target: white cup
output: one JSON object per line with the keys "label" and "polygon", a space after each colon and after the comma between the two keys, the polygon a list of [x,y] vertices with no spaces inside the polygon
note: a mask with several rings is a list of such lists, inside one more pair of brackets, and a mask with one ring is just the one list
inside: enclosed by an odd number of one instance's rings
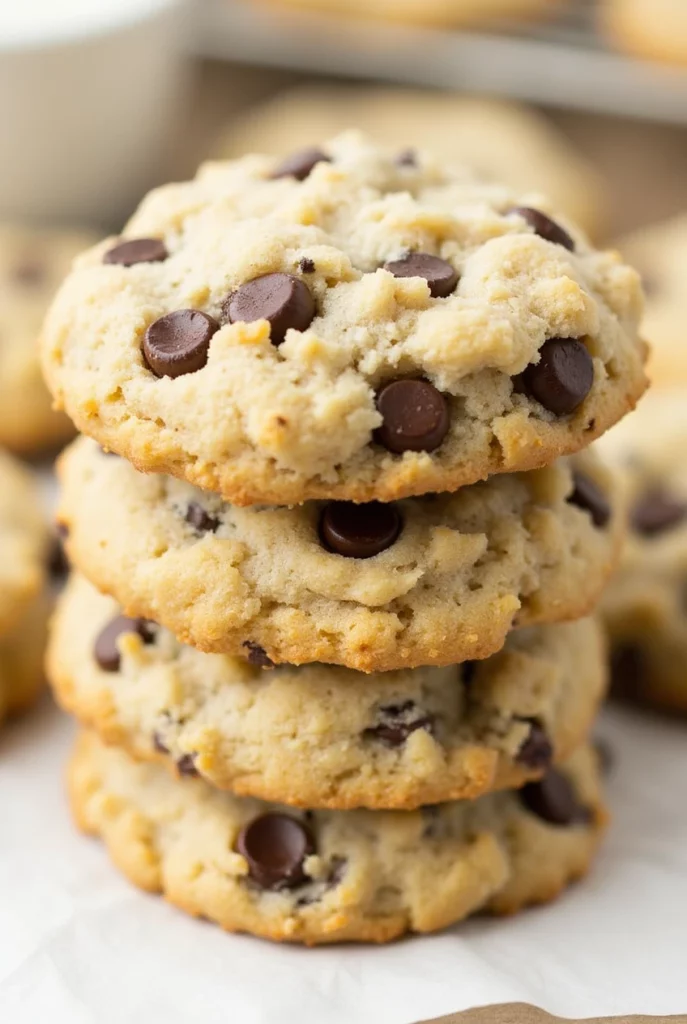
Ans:
{"label": "white cup", "polygon": [[0,215],[6,219],[38,219],[97,222],[105,226],[117,226],[148,187],[158,179],[185,80],[185,64],[181,44],[183,13],[180,0],[6,0],[0,0],[0,120],[4,145],[0,163]]}

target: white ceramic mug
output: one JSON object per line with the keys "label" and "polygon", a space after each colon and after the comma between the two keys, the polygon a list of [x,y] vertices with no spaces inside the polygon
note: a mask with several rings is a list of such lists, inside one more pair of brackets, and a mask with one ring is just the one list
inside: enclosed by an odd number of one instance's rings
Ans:
{"label": "white ceramic mug", "polygon": [[88,221],[116,227],[159,175],[185,78],[185,62],[180,44],[184,15],[181,0],[6,0],[0,9],[0,120],[3,142],[0,164],[0,216],[7,218]]}

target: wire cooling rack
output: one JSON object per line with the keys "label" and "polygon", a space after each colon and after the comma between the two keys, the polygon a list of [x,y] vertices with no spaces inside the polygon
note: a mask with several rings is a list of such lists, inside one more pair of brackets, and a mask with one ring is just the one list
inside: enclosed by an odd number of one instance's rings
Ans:
{"label": "wire cooling rack", "polygon": [[368,79],[504,96],[556,106],[687,125],[687,72],[635,59],[609,50],[595,30],[592,2],[564,4],[558,17],[537,25],[497,25],[490,33],[445,31],[350,19],[281,9],[277,0],[271,6],[252,0],[196,0],[194,30],[189,38],[194,51],[204,56],[263,66],[356,79]]}

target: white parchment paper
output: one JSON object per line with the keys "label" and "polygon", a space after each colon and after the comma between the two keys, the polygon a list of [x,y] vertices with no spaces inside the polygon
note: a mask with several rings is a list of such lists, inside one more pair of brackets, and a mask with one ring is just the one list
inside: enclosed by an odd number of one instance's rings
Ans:
{"label": "white parchment paper", "polygon": [[272,945],[249,937],[228,936],[210,924],[191,920],[159,899],[139,893],[117,874],[100,842],[79,836],[72,827],[63,794],[62,771],[74,727],[47,702],[35,713],[0,732],[0,1023],[8,1024],[176,1024],[402,1024],[474,1006],[503,1001],[528,1001],[565,1016],[635,1013],[669,1014],[687,1011],[687,725],[627,710],[608,711],[600,731],[612,741],[618,759],[609,786],[614,821],[605,847],[592,875],[555,904],[505,920],[477,919],[438,936],[420,937],[379,948],[357,946],[310,950]]}

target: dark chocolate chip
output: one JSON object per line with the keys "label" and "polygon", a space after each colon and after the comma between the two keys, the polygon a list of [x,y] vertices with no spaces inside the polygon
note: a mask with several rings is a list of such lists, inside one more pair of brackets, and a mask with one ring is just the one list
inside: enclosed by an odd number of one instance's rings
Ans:
{"label": "dark chocolate chip", "polygon": [[154,749],[158,752],[162,754],[169,754],[169,749],[163,741],[159,733],[157,731],[153,733],[153,743]]}
{"label": "dark chocolate chip", "polygon": [[331,157],[318,148],[312,147],[293,154],[280,163],[270,176],[274,179],[292,177],[299,181],[305,180],[317,164],[324,162],[331,162]]}
{"label": "dark chocolate chip", "polygon": [[94,656],[97,663],[103,671],[112,672],[119,671],[121,658],[117,643],[120,636],[127,633],[137,634],[146,645],[154,642],[156,628],[155,624],[143,618],[131,618],[120,614],[103,628],[96,639],[94,647]]}
{"label": "dark chocolate chip", "polygon": [[163,241],[156,238],[137,238],[120,242],[105,253],[102,260],[106,264],[114,264],[129,267],[136,264],[159,262],[166,260],[169,254]]}
{"label": "dark chocolate chip", "polygon": [[395,543],[402,529],[402,519],[395,505],[376,502],[357,505],[351,502],[334,501],[325,506],[320,516],[319,531],[322,542],[327,549],[342,556],[361,559],[372,557],[387,549]]}
{"label": "dark chocolate chip", "polygon": [[552,744],[544,729],[538,721],[530,718],[530,732],[522,744],[516,756],[518,762],[531,769],[542,769],[547,768],[551,765],[554,753]]}
{"label": "dark chocolate chip", "polygon": [[31,288],[39,286],[45,282],[47,276],[45,264],[36,259],[27,259],[26,261],[18,263],[12,268],[11,275],[13,282],[23,287],[27,287]]}
{"label": "dark chocolate chip", "polygon": [[143,343],[143,354],[148,367],[159,377],[176,377],[197,371],[204,367],[207,361],[210,340],[219,327],[217,321],[202,311],[190,309],[182,309],[166,314],[152,323],[146,331]]}
{"label": "dark chocolate chip", "polygon": [[270,325],[270,340],[276,347],[282,343],[289,329],[304,331],[311,324],[316,312],[315,301],[309,289],[300,278],[284,273],[273,273],[253,279],[240,286],[223,304],[223,316],[231,323],[267,320]]}
{"label": "dark chocolate chip", "polygon": [[611,692],[617,697],[637,699],[647,687],[649,673],[646,656],[643,649],[636,643],[630,640],[617,644],[612,648],[610,660],[610,672]]}
{"label": "dark chocolate chip", "polygon": [[313,274],[316,270],[316,266],[314,261],[310,258],[306,257],[302,257],[298,263],[299,268],[303,274]]}
{"label": "dark chocolate chip", "polygon": [[412,699],[399,704],[379,707],[379,723],[372,727],[365,729],[363,733],[363,738],[378,740],[392,747],[397,747],[402,745],[412,733],[419,729],[425,729],[432,734],[434,719],[432,715],[424,714],[419,710]]}
{"label": "dark chocolate chip", "polygon": [[540,351],[540,359],[538,363],[529,365],[521,376],[526,393],[540,403],[545,409],[559,416],[571,413],[581,404],[591,390],[594,379],[594,370],[592,358],[583,343],[577,339],[567,338],[554,338],[545,342]]}
{"label": "dark chocolate chip", "polygon": [[449,429],[450,423],[448,404],[443,395],[430,383],[421,379],[401,379],[385,384],[378,393],[376,402],[377,408],[383,419],[382,425],[375,431],[375,440],[388,450],[397,454],[409,451],[433,451],[441,445]]}
{"label": "dark chocolate chip", "polygon": [[247,658],[248,662],[255,666],[265,668],[274,668],[274,663],[267,655],[264,649],[259,645],[251,641],[246,641],[241,645],[248,651]]}
{"label": "dark chocolate chip", "polygon": [[647,537],[652,537],[667,531],[681,524],[687,517],[687,503],[678,499],[659,489],[655,489],[644,494],[635,504],[631,512],[631,525],[636,532]]}
{"label": "dark chocolate chip", "polygon": [[590,811],[580,804],[572,784],[566,775],[556,769],[551,769],[541,780],[526,784],[520,791],[521,801],[528,810],[542,820],[552,825],[563,826],[575,823],[589,822]]}
{"label": "dark chocolate chip", "polygon": [[574,241],[568,233],[558,224],[539,210],[527,207],[517,207],[509,212],[519,215],[524,219],[537,235],[548,241],[561,246],[571,251],[575,249]]}
{"label": "dark chocolate chip", "polygon": [[410,147],[400,151],[397,155],[394,162],[395,162],[397,166],[404,167],[417,167],[417,152],[414,148]]}
{"label": "dark chocolate chip", "polygon": [[599,764],[600,771],[603,776],[608,776],[614,768],[615,760],[615,754],[613,749],[607,740],[602,737],[596,737],[593,741],[593,746],[596,753]]}
{"label": "dark chocolate chip", "polygon": [[594,480],[582,472],[574,471],[573,476],[574,489],[568,499],[570,503],[589,513],[595,526],[601,529],[607,525],[611,516],[611,509],[609,501],[604,493]]}
{"label": "dark chocolate chip", "polygon": [[315,845],[309,829],[300,821],[288,815],[277,813],[269,813],[261,816],[244,826],[238,836],[236,849],[248,861],[249,877],[264,889],[294,888],[302,884],[306,879],[303,866],[306,858],[314,853]]}
{"label": "dark chocolate chip", "polygon": [[190,777],[197,777],[199,774],[195,763],[197,755],[194,753],[188,753],[181,756],[176,763],[177,770],[180,775]]}
{"label": "dark chocolate chip", "polygon": [[185,519],[194,529],[200,533],[209,532],[215,532],[219,526],[219,521],[213,517],[197,502],[190,502],[186,510]]}
{"label": "dark chocolate chip", "polygon": [[321,880],[313,885],[312,888],[297,899],[296,904],[299,907],[311,905],[319,901],[327,892],[332,890],[342,881],[345,874],[347,863],[346,858],[339,856],[333,856],[329,864],[326,876]]}
{"label": "dark chocolate chip", "polygon": [[407,278],[420,277],[426,280],[429,286],[430,294],[434,297],[446,297],[454,291],[458,283],[459,275],[451,263],[438,257],[425,253],[410,253],[403,258],[385,263],[383,267],[395,277],[400,278]]}

